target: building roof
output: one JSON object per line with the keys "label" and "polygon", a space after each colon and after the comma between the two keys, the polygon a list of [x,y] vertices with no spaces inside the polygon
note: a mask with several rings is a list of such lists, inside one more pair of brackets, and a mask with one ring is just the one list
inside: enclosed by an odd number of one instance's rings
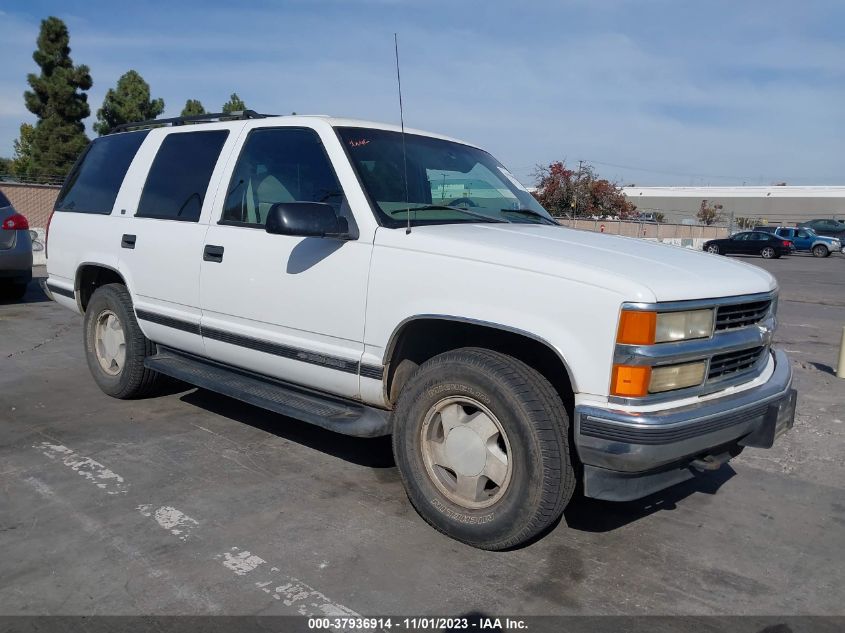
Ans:
{"label": "building roof", "polygon": [[660,197],[704,199],[715,198],[845,198],[845,186],[774,186],[687,186],[647,187],[629,186],[622,189],[624,194],[633,199],[640,197]]}

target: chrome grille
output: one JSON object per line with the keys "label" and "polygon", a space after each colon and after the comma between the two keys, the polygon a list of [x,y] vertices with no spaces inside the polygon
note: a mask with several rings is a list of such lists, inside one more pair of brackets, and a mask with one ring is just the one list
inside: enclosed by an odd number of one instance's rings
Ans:
{"label": "chrome grille", "polygon": [[748,326],[762,321],[768,313],[771,305],[771,300],[766,300],[744,303],[718,306],[715,325],[715,330],[718,331]]}
{"label": "chrome grille", "polygon": [[712,357],[708,373],[708,381],[712,381],[734,376],[740,374],[753,368],[766,350],[765,346],[752,348],[728,353],[719,354]]}

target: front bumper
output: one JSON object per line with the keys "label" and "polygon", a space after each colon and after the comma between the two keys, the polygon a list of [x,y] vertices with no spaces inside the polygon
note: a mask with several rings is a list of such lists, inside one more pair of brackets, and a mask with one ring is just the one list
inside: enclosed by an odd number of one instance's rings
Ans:
{"label": "front bumper", "polygon": [[575,410],[575,441],[584,469],[585,495],[592,497],[619,501],[636,499],[694,476],[691,468],[725,461],[746,446],[770,449],[776,437],[793,426],[796,393],[792,386],[792,374],[788,358],[782,350],[772,350],[774,370],[767,382],[747,390],[689,406],[648,413],[636,413],[590,406],[578,406]]}

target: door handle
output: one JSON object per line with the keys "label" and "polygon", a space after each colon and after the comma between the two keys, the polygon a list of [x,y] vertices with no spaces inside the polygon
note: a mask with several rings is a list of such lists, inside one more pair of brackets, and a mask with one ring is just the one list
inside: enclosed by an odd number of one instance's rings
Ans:
{"label": "door handle", "polygon": [[206,261],[213,262],[222,263],[224,250],[224,246],[212,245],[205,245],[203,253],[203,260]]}
{"label": "door handle", "polygon": [[136,242],[136,235],[130,234],[123,234],[121,241],[121,247],[128,249],[134,249]]}

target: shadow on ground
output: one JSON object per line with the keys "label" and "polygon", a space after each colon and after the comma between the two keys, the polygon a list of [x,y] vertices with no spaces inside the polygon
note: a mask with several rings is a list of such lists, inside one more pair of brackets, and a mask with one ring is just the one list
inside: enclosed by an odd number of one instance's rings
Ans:
{"label": "shadow on ground", "polygon": [[[208,391],[197,389],[182,396],[180,400],[210,412],[361,466],[377,469],[379,479],[392,482],[399,479],[395,470],[388,475],[389,469],[395,469],[390,438],[359,438],[343,435],[303,422],[296,420]],[[736,473],[729,464],[716,471],[695,474],[692,479],[639,500],[628,502],[609,502],[586,498],[580,490],[576,492],[566,509],[563,518],[570,529],[587,532],[610,532],[660,511],[671,511],[687,497],[699,493],[712,495]],[[557,522],[530,542],[534,542],[556,528]]]}
{"label": "shadow on ground", "polygon": [[225,417],[288,440],[358,465],[378,469],[395,468],[390,437],[372,438],[361,438],[342,435],[305,422],[286,417],[225,396],[201,389],[197,389],[182,396],[180,400],[215,414]]}
{"label": "shadow on ground", "polygon": [[39,278],[33,278],[29,284],[25,295],[19,299],[11,299],[5,296],[0,291],[0,305],[5,305],[26,304],[46,302],[51,301],[41,287]]}

